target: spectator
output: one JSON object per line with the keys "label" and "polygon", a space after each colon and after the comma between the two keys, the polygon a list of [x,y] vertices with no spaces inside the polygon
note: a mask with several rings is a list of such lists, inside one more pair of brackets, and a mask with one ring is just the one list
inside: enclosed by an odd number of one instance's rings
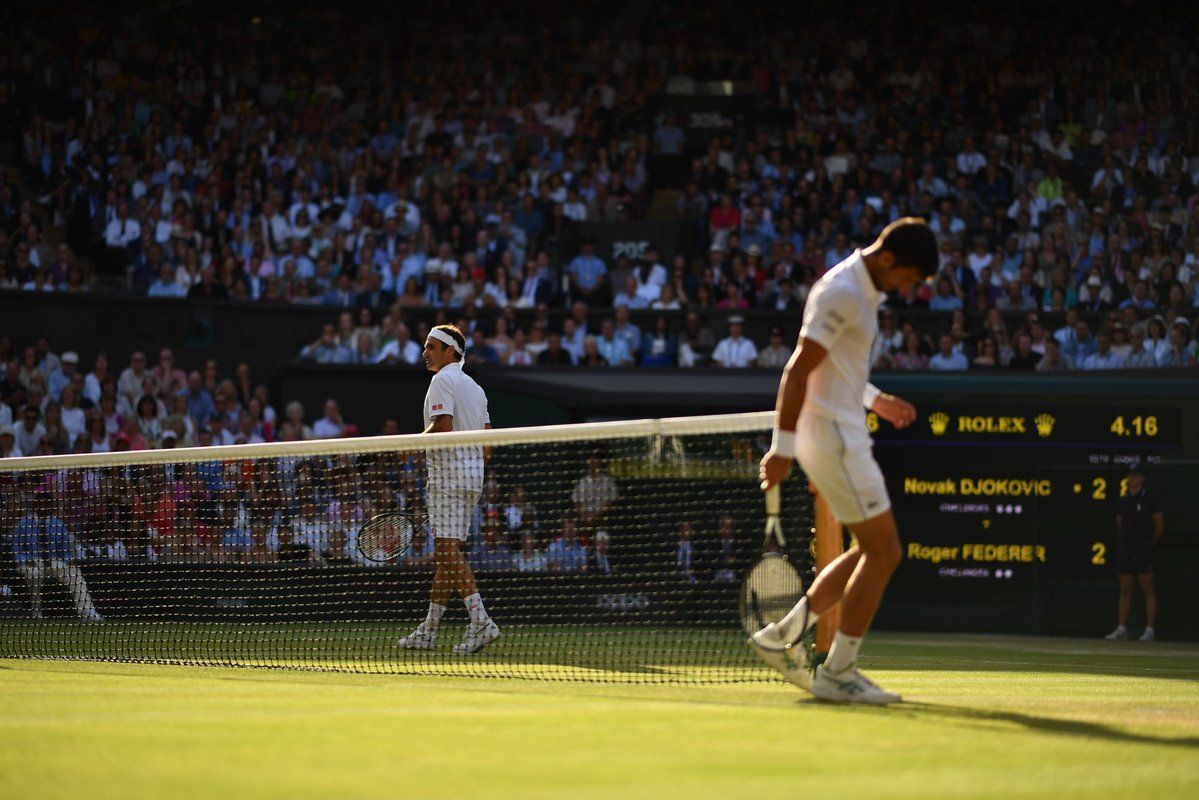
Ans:
{"label": "spectator", "polygon": [[[605,319],[601,324],[601,330],[600,335],[595,341],[598,353],[609,366],[630,366],[633,362],[633,357],[625,342],[625,338],[617,337],[612,319]],[[585,356],[586,354],[586,339],[585,341]]]}
{"label": "spectator", "polygon": [[685,140],[685,135],[682,129],[678,126],[676,115],[672,112],[667,112],[663,115],[662,120],[654,132],[653,139],[656,152],[661,155],[675,156],[682,153]]}
{"label": "spectator", "polygon": [[134,420],[141,435],[145,441],[145,447],[134,449],[158,448],[162,432],[161,418],[156,398],[148,394],[142,396],[137,402]]}
{"label": "spectator", "polygon": [[937,280],[936,293],[929,303],[930,310],[937,311],[951,311],[963,308],[962,298],[959,290],[957,290],[949,273],[943,273]]}
{"label": "spectator", "polygon": [[352,350],[339,342],[335,327],[331,324],[323,325],[321,337],[301,349],[301,358],[312,359],[317,363],[326,364],[348,364],[354,362],[354,354]]}
{"label": "spectator", "polygon": [[588,457],[586,472],[576,483],[572,490],[571,501],[575,516],[585,536],[589,540],[594,531],[608,525],[608,515],[620,494],[615,480],[604,469],[603,461],[597,452]]}
{"label": "spectator", "polygon": [[60,368],[50,373],[47,378],[47,395],[54,400],[59,400],[64,388],[69,385],[76,374],[79,361],[78,355],[73,351],[65,351],[60,358]]}
{"label": "spectator", "polygon": [[939,351],[929,359],[928,365],[929,371],[966,371],[969,367],[969,363],[965,355],[959,351],[955,352],[953,338],[948,334],[943,334],[939,341]]}
{"label": "spectator", "polygon": [[331,398],[324,401],[324,416],[315,423],[312,428],[313,437],[320,439],[337,438],[344,435],[345,425],[337,401]]}
{"label": "spectator", "polygon": [[1068,368],[1073,370],[1074,366],[1070,358],[1061,351],[1061,346],[1056,338],[1050,337],[1046,340],[1046,350],[1035,368],[1037,372],[1066,372]]}
{"label": "spectator", "polygon": [[706,364],[715,346],[715,339],[710,329],[701,323],[698,313],[690,310],[685,317],[684,328],[680,336],[679,357],[679,366],[684,367],[702,366]]}
{"label": "spectator", "polygon": [[698,560],[696,556],[693,542],[694,526],[690,521],[683,520],[679,527],[679,538],[675,548],[675,557],[674,561],[676,570],[683,579],[691,583],[696,583],[697,579],[693,566],[693,562],[697,564]]}
{"label": "spectator", "polygon": [[584,338],[582,352],[578,361],[578,366],[597,367],[608,367],[610,364],[600,351],[597,337],[589,335]]}
{"label": "spectator", "polygon": [[483,331],[479,328],[475,328],[472,335],[472,339],[466,361],[470,364],[484,364],[497,365],[501,362],[498,352],[489,344]]}
{"label": "spectator", "polygon": [[571,289],[574,297],[583,299],[593,304],[602,302],[607,272],[607,268],[603,261],[596,254],[596,242],[592,237],[584,240],[581,253],[571,260],[568,266],[568,271],[571,277]]}
{"label": "spectator", "polygon": [[1011,369],[1024,370],[1035,370],[1043,356],[1032,349],[1032,343],[1031,336],[1026,332],[1022,331],[1017,335],[1015,352],[1009,360],[1008,365]]}
{"label": "spectator", "polygon": [[[1169,347],[1158,361],[1158,367],[1192,367],[1196,365],[1196,357],[1194,351],[1188,347],[1188,325],[1185,319],[1180,318],[1174,322],[1169,331]],[[19,431],[17,444],[21,444]],[[22,444],[22,450],[26,449]]]}
{"label": "spectator", "polygon": [[1082,369],[1090,371],[1096,370],[1119,369],[1124,366],[1124,359],[1112,351],[1110,337],[1105,333],[1100,333],[1098,337],[1098,346],[1096,351],[1085,358],[1081,365]]}
{"label": "spectator", "polygon": [[99,351],[95,357],[93,371],[85,375],[85,380],[83,394],[86,399],[95,405],[100,405],[101,388],[104,381],[110,377],[108,372],[109,364],[108,354],[104,351]]}
{"label": "spectator", "polygon": [[784,344],[785,331],[780,327],[775,325],[771,331],[768,345],[759,354],[756,361],[756,367],[778,370],[786,366],[792,354],[792,349]]}
{"label": "spectator", "polygon": [[609,548],[611,537],[607,531],[601,530],[597,530],[595,535],[593,553],[595,570],[597,574],[606,575],[611,575],[613,570],[609,557]]}
{"label": "spectator", "polygon": [[173,396],[187,387],[187,381],[185,373],[175,365],[175,360],[173,352],[170,348],[162,348],[159,357],[159,362],[151,371],[157,382],[161,396],[165,398]]}
{"label": "spectator", "polygon": [[506,571],[512,568],[513,555],[501,533],[501,526],[498,514],[486,516],[483,522],[482,529],[482,541],[473,548],[471,555],[471,563],[476,569],[488,571]]}
{"label": "spectator", "polygon": [[374,340],[370,333],[365,331],[355,335],[356,346],[352,363],[363,365],[364,364],[376,364],[379,360],[379,352],[375,346]]}
{"label": "spectator", "polygon": [[896,353],[893,359],[894,368],[898,370],[911,371],[923,371],[929,369],[929,360],[926,350],[926,346],[919,335],[914,330],[910,330],[905,334],[904,349]]}
{"label": "spectator", "polygon": [[129,406],[133,407],[137,400],[142,395],[145,379],[150,374],[146,367],[146,358],[144,353],[136,350],[131,356],[130,365],[121,373],[118,383],[118,392],[120,397],[125,399]]}
{"label": "spectator", "polygon": [[1125,368],[1137,369],[1153,368],[1157,366],[1156,358],[1145,346],[1145,331],[1139,324],[1131,328],[1131,341],[1130,350],[1124,364]]}
{"label": "spectator", "polygon": [[753,342],[742,336],[744,318],[737,315],[728,318],[728,331],[729,335],[718,343],[712,355],[713,362],[719,367],[736,368],[752,367],[758,355],[758,351]]}
{"label": "spectator", "polygon": [[16,441],[14,427],[10,424],[0,425],[0,458],[10,458],[23,456],[23,453]]}
{"label": "spectator", "polygon": [[561,334],[555,332],[550,334],[547,348],[536,357],[539,366],[575,366],[575,356],[563,346]]}
{"label": "spectator", "polygon": [[73,385],[67,385],[62,392],[60,412],[62,426],[66,432],[69,440],[72,444],[80,437],[86,435],[86,415],[84,410],[79,404],[79,390]]}
{"label": "spectator", "polygon": [[521,572],[543,572],[550,568],[546,553],[536,548],[534,533],[526,530],[521,536],[521,550],[512,556],[512,569]]}
{"label": "spectator", "polygon": [[522,540],[525,533],[540,534],[540,523],[537,508],[528,502],[527,491],[523,485],[515,485],[512,490],[509,502],[503,510],[503,519],[507,533],[507,537],[510,542],[518,542]]}
{"label": "spectator", "polygon": [[396,338],[386,343],[379,352],[376,358],[376,363],[397,364],[419,364],[421,357],[421,347],[415,342],[411,340],[408,326],[401,322],[395,327],[395,334]]}
{"label": "spectator", "polygon": [[669,330],[669,324],[665,316],[660,315],[655,318],[653,330],[646,334],[644,338],[644,351],[641,362],[643,366],[662,367],[674,366],[677,356],[678,344],[677,339]]}
{"label": "spectator", "polygon": [[641,352],[642,331],[631,321],[628,307],[617,304],[615,312],[615,323],[613,331],[615,338],[623,341],[631,359],[635,361]]}
{"label": "spectator", "polygon": [[35,619],[42,619],[42,586],[47,575],[54,577],[71,595],[77,616],[88,621],[99,621],[103,619],[94,606],[85,578],[74,561],[71,537],[66,524],[57,510],[49,486],[39,485],[33,492],[33,507],[17,521],[12,534],[12,556],[23,578],[30,603],[30,615]]}
{"label": "spectator", "polygon": [[1072,362],[1081,367],[1086,358],[1098,351],[1098,344],[1094,336],[1092,336],[1089,324],[1085,320],[1079,319],[1074,323],[1073,335],[1067,338],[1062,347],[1063,355],[1067,356]]}
{"label": "spectator", "polygon": [[715,562],[713,566],[713,576],[716,581],[731,582],[738,579],[740,560],[737,549],[734,518],[728,515],[721,515],[719,520],[718,543]]}
{"label": "spectator", "polygon": [[557,573],[584,573],[588,571],[588,561],[586,547],[579,542],[575,521],[568,518],[563,520],[561,534],[551,542],[545,553],[546,561],[549,571]]}
{"label": "spectator", "polygon": [[22,411],[22,421],[14,430],[16,448],[24,455],[35,455],[39,453],[42,441],[46,435],[46,430],[41,421],[41,412],[37,405],[31,403],[25,405]]}
{"label": "spectator", "polygon": [[212,396],[204,387],[202,377],[198,371],[192,371],[187,377],[186,399],[188,415],[194,420],[201,422],[207,421],[215,412],[215,407]]}

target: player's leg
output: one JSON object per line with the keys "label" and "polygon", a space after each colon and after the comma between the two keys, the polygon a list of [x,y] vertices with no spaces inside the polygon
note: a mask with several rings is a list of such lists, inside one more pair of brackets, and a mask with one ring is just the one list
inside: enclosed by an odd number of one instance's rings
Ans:
{"label": "player's leg", "polygon": [[882,596],[891,577],[902,559],[902,550],[893,513],[889,509],[877,517],[848,525],[856,538],[861,555],[847,582],[841,602],[840,630],[853,637],[860,637],[865,635],[881,602]]}
{"label": "player's leg", "polygon": [[[890,503],[881,471],[871,455],[871,442],[865,431],[848,430],[834,421],[815,415],[804,415],[799,420],[799,461],[813,487],[817,487],[835,517],[845,522],[864,519],[867,515],[880,516],[889,511]],[[775,627],[783,641],[796,642],[817,622],[819,616],[841,600],[862,558],[863,550],[857,543],[823,569],[805,595]]]}
{"label": "player's leg", "polygon": [[434,538],[434,556],[435,571],[431,589],[430,600],[426,617],[411,634],[400,639],[398,646],[409,649],[432,649],[435,645],[436,634],[442,617],[447,609],[449,601],[458,581],[455,575],[452,579],[449,564],[449,543],[456,544],[454,533],[457,523],[451,500],[447,493],[430,488],[428,492],[427,503],[430,524]]}
{"label": "player's leg", "polygon": [[1139,640],[1144,641],[1155,641],[1155,624],[1157,613],[1157,600],[1153,572],[1142,572],[1137,577],[1145,600],[1146,628]]}
{"label": "player's leg", "polygon": [[820,615],[826,612],[840,601],[850,578],[857,566],[862,554],[861,550],[856,544],[824,568],[798,603],[775,626],[781,638],[788,642],[798,642],[808,630],[815,625]]}
{"label": "player's leg", "polygon": [[1121,569],[1118,575],[1120,593],[1118,603],[1118,623],[1116,628],[1104,638],[1111,641],[1119,641],[1127,639],[1127,625],[1135,583],[1135,575],[1131,572],[1125,572]]}
{"label": "player's leg", "polygon": [[890,579],[903,557],[897,527],[892,511],[888,509],[878,516],[848,525],[856,538],[861,555],[848,581],[841,601],[840,624],[827,660],[817,669],[812,688],[813,694],[819,698],[832,701],[886,704],[900,700],[899,695],[882,690],[857,669],[856,660],[862,641],[874,617]]}
{"label": "player's leg", "polygon": [[30,604],[30,616],[36,620],[42,618],[42,591],[43,570],[40,560],[35,559],[18,562],[18,569],[22,574]]}
{"label": "player's leg", "polygon": [[57,581],[66,587],[72,596],[77,615],[82,619],[90,621],[101,621],[102,617],[94,607],[86,581],[79,567],[66,561],[55,559],[50,561],[50,571]]}
{"label": "player's leg", "polygon": [[453,653],[468,654],[477,652],[500,637],[500,630],[488,614],[478,589],[473,570],[461,549],[461,544],[468,539],[471,518],[480,496],[473,492],[463,492],[459,498],[460,516],[456,524],[461,536],[456,538],[451,556],[458,589],[468,612],[470,622],[462,641],[453,647]]}

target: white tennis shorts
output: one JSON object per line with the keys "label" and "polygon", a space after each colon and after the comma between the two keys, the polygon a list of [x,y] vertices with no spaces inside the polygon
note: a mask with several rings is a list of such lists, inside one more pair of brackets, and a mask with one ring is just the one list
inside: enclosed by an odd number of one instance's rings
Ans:
{"label": "white tennis shorts", "polygon": [[474,510],[479,501],[480,493],[472,490],[443,489],[439,490],[429,489],[428,494],[429,518],[434,538],[447,538],[465,542],[469,538],[471,522]]}
{"label": "white tennis shorts", "polygon": [[872,454],[873,444],[864,424],[854,426],[814,414],[801,414],[797,427],[797,458],[810,482],[824,499],[839,522],[849,525],[873,518],[887,511],[891,505],[882,473]]}

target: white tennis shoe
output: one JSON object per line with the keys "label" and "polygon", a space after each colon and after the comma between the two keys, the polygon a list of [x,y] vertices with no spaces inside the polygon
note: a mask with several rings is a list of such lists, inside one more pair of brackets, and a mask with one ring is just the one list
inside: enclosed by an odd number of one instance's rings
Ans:
{"label": "white tennis shoe", "polygon": [[822,665],[816,670],[811,687],[811,693],[818,699],[830,702],[886,705],[901,701],[899,694],[883,690],[866,677],[860,670],[852,666],[840,672],[831,672]]}
{"label": "white tennis shoe", "polygon": [[780,673],[789,682],[806,691],[812,691],[812,675],[811,662],[807,641],[802,641],[789,649],[778,634],[775,623],[770,623],[747,639],[747,643],[756,655],[766,664]]}
{"label": "white tennis shoe", "polygon": [[476,653],[500,637],[500,630],[493,620],[489,619],[485,622],[478,624],[470,624],[462,641],[453,647],[452,652],[462,655]]}
{"label": "white tennis shoe", "polygon": [[405,649],[422,650],[430,650],[435,648],[436,631],[427,629],[421,626],[410,634],[398,640],[398,646]]}

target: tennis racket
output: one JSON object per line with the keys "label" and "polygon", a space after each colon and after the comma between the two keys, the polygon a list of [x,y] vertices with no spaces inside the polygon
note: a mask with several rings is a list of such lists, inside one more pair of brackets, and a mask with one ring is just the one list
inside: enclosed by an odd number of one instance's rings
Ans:
{"label": "tennis racket", "polygon": [[743,580],[740,596],[740,617],[743,628],[747,635],[752,635],[770,623],[780,621],[803,596],[803,584],[800,574],[785,553],[786,542],[779,519],[781,503],[780,488],[776,485],[768,490],[765,497],[766,519],[762,551],[757,561],[747,572]]}
{"label": "tennis racket", "polygon": [[357,547],[362,557],[372,562],[383,563],[391,562],[407,552],[422,521],[416,525],[408,514],[396,510],[377,514],[365,523],[360,530],[357,541]]}

